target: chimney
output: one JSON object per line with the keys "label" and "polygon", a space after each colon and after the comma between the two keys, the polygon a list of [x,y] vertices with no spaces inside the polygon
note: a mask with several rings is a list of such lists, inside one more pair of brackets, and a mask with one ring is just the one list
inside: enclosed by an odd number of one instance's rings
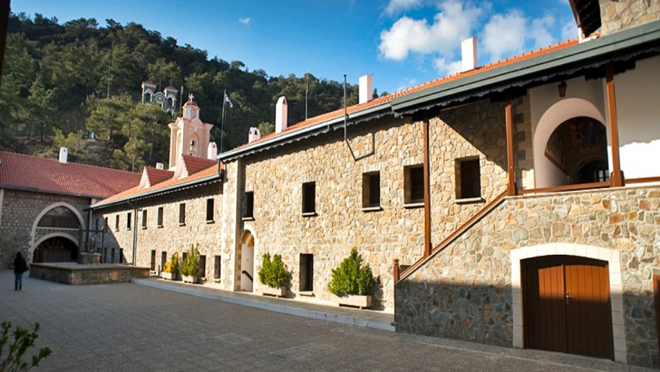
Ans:
{"label": "chimney", "polygon": [[476,36],[468,39],[463,40],[461,45],[462,49],[462,67],[461,72],[468,71],[477,68],[477,40]]}
{"label": "chimney", "polygon": [[67,157],[68,151],[66,147],[62,147],[60,148],[59,157],[59,162],[65,164],[67,163]]}
{"label": "chimney", "polygon": [[217,160],[218,151],[217,146],[215,142],[210,142],[208,146],[207,154],[207,158],[213,160]]}
{"label": "chimney", "polygon": [[260,131],[258,128],[254,127],[250,127],[249,130],[249,134],[248,143],[251,143],[255,141],[260,139]]}
{"label": "chimney", "polygon": [[275,133],[279,133],[287,129],[288,121],[287,114],[288,116],[287,109],[287,102],[285,96],[281,96],[278,100],[276,106],[275,129]]}
{"label": "chimney", "polygon": [[368,102],[373,99],[373,74],[370,74],[359,77],[359,102],[360,104]]}
{"label": "chimney", "polygon": [[163,163],[156,163],[156,169],[163,170],[164,168],[164,167]]}

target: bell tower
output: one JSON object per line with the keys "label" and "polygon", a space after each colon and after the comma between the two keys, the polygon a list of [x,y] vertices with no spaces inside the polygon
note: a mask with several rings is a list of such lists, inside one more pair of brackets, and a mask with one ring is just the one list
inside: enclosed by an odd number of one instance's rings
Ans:
{"label": "bell tower", "polygon": [[194,96],[190,94],[189,99],[183,106],[183,117],[177,118],[175,122],[168,124],[171,131],[170,148],[170,155],[169,159],[170,171],[175,169],[182,155],[187,155],[206,158],[210,140],[210,131],[213,126],[212,124],[204,123],[200,120],[199,116],[200,108],[194,101]]}

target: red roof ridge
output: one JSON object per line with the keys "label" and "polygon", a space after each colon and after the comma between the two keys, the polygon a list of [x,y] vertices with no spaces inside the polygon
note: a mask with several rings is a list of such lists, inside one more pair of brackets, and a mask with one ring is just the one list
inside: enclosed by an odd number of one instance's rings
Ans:
{"label": "red roof ridge", "polygon": [[66,163],[62,163],[57,159],[55,159],[18,153],[5,151],[0,150],[0,154],[4,153],[7,154],[11,154],[35,159],[39,159],[47,161],[55,162],[59,164],[67,165],[68,164],[85,167],[90,167],[102,170],[120,172],[128,174],[132,174],[134,175],[139,173],[119,169],[103,167],[97,165],[80,163],[67,161]]}

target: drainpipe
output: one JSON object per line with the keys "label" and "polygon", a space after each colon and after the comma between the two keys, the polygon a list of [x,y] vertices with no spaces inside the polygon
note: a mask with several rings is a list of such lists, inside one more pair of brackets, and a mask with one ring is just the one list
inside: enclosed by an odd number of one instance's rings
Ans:
{"label": "drainpipe", "polygon": [[347,102],[346,81],[346,74],[343,75],[344,80],[343,80],[344,100],[344,140],[346,143],[347,139]]}
{"label": "drainpipe", "polygon": [[430,256],[432,247],[431,246],[431,223],[430,200],[430,176],[429,143],[429,124],[428,113],[426,113],[423,120],[423,163],[424,185],[424,257]]}

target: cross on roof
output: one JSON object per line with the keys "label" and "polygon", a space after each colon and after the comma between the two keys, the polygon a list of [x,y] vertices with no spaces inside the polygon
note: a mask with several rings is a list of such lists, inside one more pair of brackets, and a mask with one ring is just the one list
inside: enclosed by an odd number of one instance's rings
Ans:
{"label": "cross on roof", "polygon": [[194,98],[193,94],[191,92],[189,95],[189,101],[191,101],[192,102]]}

